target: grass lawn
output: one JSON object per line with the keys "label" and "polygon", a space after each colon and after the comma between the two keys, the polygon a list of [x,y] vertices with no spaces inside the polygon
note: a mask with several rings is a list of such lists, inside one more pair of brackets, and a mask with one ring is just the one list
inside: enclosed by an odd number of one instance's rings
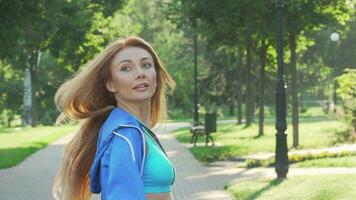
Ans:
{"label": "grass lawn", "polygon": [[300,200],[344,200],[355,199],[356,193],[355,187],[356,181],[356,174],[349,174],[347,175],[306,175],[289,178],[283,181],[277,180],[262,180],[244,181],[228,187],[227,190],[234,195],[235,199],[242,200],[283,200],[287,199]]}
{"label": "grass lawn", "polygon": [[45,147],[52,142],[60,137],[73,132],[79,128],[76,126],[63,126],[59,127],[49,126],[41,126],[33,128],[29,127],[23,128],[0,128],[0,168],[6,168],[14,166],[18,164],[31,154]]}
{"label": "grass lawn", "polygon": [[[258,137],[258,125],[254,124],[247,128],[243,125],[227,124],[218,124],[218,130],[216,133],[212,133],[215,143],[220,144],[222,146],[210,147],[196,147],[190,149],[194,156],[199,160],[203,162],[208,162],[225,159],[236,156],[246,155],[251,153],[262,152],[275,152],[275,132],[276,134],[274,120],[267,118],[266,120],[264,129],[265,133],[262,137]],[[308,112],[300,117],[299,134],[299,143],[301,149],[309,149],[332,146],[336,140],[336,132],[337,132],[347,129],[346,125],[342,122],[323,116],[313,108],[314,109],[310,109],[312,114],[308,113]],[[175,131],[174,133],[175,137],[182,143],[190,143],[191,138],[191,134],[187,128]],[[287,139],[288,147],[292,147],[291,119],[288,119]],[[204,142],[204,136],[198,137],[198,142]]]}

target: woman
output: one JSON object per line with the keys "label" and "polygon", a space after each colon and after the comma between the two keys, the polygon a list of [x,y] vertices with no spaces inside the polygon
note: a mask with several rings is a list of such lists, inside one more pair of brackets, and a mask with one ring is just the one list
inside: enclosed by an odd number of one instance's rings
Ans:
{"label": "woman", "polygon": [[69,119],[82,121],[80,129],[71,141],[67,144],[62,164],[54,184],[54,195],[55,199],[75,200],[80,199],[90,199],[92,193],[101,193],[102,200],[122,199],[129,200],[151,199],[160,200],[172,200],[172,187],[175,177],[175,169],[158,140],[150,129],[165,117],[166,111],[165,97],[167,86],[173,90],[175,83],[164,67],[152,47],[142,39],[137,37],[130,37],[111,44],[71,79],[63,84],[58,90],[55,96],[55,102],[61,113],[56,123]]}

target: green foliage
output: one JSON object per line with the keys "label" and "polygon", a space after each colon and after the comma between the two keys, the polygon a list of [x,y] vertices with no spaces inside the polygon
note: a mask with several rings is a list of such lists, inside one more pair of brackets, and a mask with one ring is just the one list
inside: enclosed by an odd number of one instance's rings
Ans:
{"label": "green foliage", "polygon": [[337,90],[337,94],[339,95],[343,102],[343,106],[346,120],[353,128],[354,133],[356,130],[356,78],[356,69],[345,69],[345,73],[336,78],[337,82],[338,82],[339,86]]}
{"label": "green foliage", "polygon": [[176,82],[176,88],[173,94],[169,95],[168,100],[169,106],[168,113],[170,117],[186,117],[191,116],[193,105],[192,101],[193,87],[192,89],[193,81],[193,62],[192,39],[185,36],[183,30],[177,29],[176,25],[167,20],[162,9],[162,5],[164,1],[133,1],[131,6],[133,10],[132,14],[130,16],[132,22],[138,24],[140,27],[139,35],[152,44],[159,56],[161,60],[168,70]]}
{"label": "green foliage", "polygon": [[[62,3],[60,7],[57,8],[57,14],[55,17],[56,28],[48,44],[52,55],[57,58],[60,64],[65,65],[71,65],[72,71],[76,71],[80,66],[86,63],[106,45],[111,37],[109,36],[118,36],[118,33],[125,31],[117,27],[114,27],[115,22],[113,16],[118,10],[122,8],[126,0],[121,0],[117,1],[113,0],[105,0],[103,1],[71,1],[66,3]],[[130,26],[128,26],[128,30],[132,30]]]}
{"label": "green foliage", "polygon": [[345,69],[344,71],[345,73],[337,78],[337,79],[339,86],[337,92],[341,99],[346,100],[355,99],[356,95],[356,82],[355,84],[356,76],[356,69]]}
{"label": "green foliage", "polygon": [[37,110],[38,108],[38,119],[41,124],[46,125],[52,125],[56,119],[59,113],[56,109],[54,102],[54,95],[57,89],[63,82],[63,77],[69,77],[72,71],[67,68],[62,67],[58,62],[52,55],[47,52],[43,52],[45,53],[41,53],[39,65],[38,64],[37,81],[38,80],[36,97],[38,101]]}
{"label": "green foliage", "polygon": [[[53,102],[54,93],[60,82],[71,73],[77,70],[79,66],[91,59],[108,40],[105,36],[109,34],[99,30],[103,27],[110,28],[116,23],[109,17],[120,8],[125,1],[110,0],[98,1],[49,1],[45,0],[27,1],[21,1],[19,0],[11,1],[6,0],[1,2],[0,12],[2,13],[0,17],[0,40],[2,47],[0,50],[0,70],[6,75],[0,80],[4,79],[4,84],[0,86],[3,93],[0,99],[0,109],[2,113],[2,119],[9,125],[14,115],[22,115],[21,107],[23,80],[23,72],[25,68],[29,69],[32,75],[31,83],[33,96],[31,107],[35,110],[32,117],[35,121],[35,113],[38,113],[40,121],[44,124],[51,124],[57,114]],[[112,35],[117,35],[119,31],[110,31]],[[93,37],[93,34],[100,35],[102,37]],[[119,30],[115,26],[115,30]]]}
{"label": "green foliage", "polygon": [[[1,71],[9,76],[0,87],[6,93],[0,97],[0,107],[3,124],[16,115],[21,115],[22,85],[23,69],[31,63],[36,72],[36,97],[40,123],[51,124],[58,113],[55,109],[53,101],[54,92],[62,82],[96,55],[112,40],[130,35],[139,35],[151,43],[177,83],[176,91],[168,97],[169,117],[190,118],[193,112],[193,49],[193,35],[198,34],[198,83],[200,111],[220,110],[228,106],[236,106],[236,97],[243,96],[246,105],[247,80],[246,59],[247,48],[251,48],[251,90],[256,90],[258,85],[260,58],[263,41],[267,46],[265,92],[264,96],[266,108],[274,104],[276,53],[274,45],[275,41],[275,1],[230,0],[216,1],[171,0],[141,1],[137,0],[71,1],[54,1],[40,0],[25,2],[18,0],[12,1],[1,1],[0,32],[0,41],[4,48],[0,49]],[[355,12],[350,14],[349,10],[341,0],[333,1],[295,1],[285,0],[285,16],[286,28],[296,28],[299,32],[297,52],[300,59],[299,71],[301,95],[317,96],[324,99],[330,91],[332,71],[333,47],[337,47],[336,61],[339,73],[345,66],[353,67],[355,59],[354,53],[356,49],[353,44],[355,40]],[[331,26],[341,33],[341,41],[336,45],[329,41]],[[253,98],[260,99],[257,91]],[[286,52],[285,57],[287,61],[289,55]],[[268,109],[273,114],[274,108]],[[241,86],[242,92],[236,89]],[[286,77],[288,82],[289,75],[287,72]]]}
{"label": "green foliage", "polygon": [[[354,68],[356,61],[356,57],[351,55],[355,55],[356,49],[354,44],[356,40],[355,34],[356,20],[356,13],[354,12],[350,14],[350,18],[344,26],[330,27],[323,27],[320,31],[312,33],[304,33],[314,44],[308,47],[303,53],[300,60],[300,64],[298,66],[300,70],[298,75],[301,79],[299,87],[301,90],[301,95],[307,94],[305,95],[323,96],[331,98],[333,86],[333,78],[338,75],[347,67]],[[341,36],[340,41],[336,42],[332,42],[330,39],[330,33],[337,31]]]}
{"label": "green foliage", "polygon": [[344,0],[325,0],[303,1],[287,0],[285,4],[286,4],[286,28],[288,32],[293,32],[298,34],[302,31],[315,31],[320,30],[321,27],[330,26],[339,26],[345,23],[349,16],[351,9]]}
{"label": "green foliage", "polygon": [[[104,48],[107,43],[113,40],[131,35],[140,35],[150,42],[155,48],[164,64],[165,64],[177,83],[177,88],[173,96],[169,96],[169,107],[179,109],[187,118],[192,112],[192,103],[191,99],[192,89],[192,78],[186,74],[192,74],[192,54],[186,51],[192,48],[191,41],[185,38],[182,31],[176,29],[175,25],[168,22],[162,14],[160,7],[162,2],[158,1],[142,2],[142,1],[131,0],[126,2],[128,5],[116,7],[123,10],[113,12],[109,15],[103,11],[105,6],[110,1],[97,1],[92,2],[82,1],[69,1],[55,7],[44,7],[44,9],[53,9],[56,11],[54,16],[50,19],[44,18],[44,20],[52,20],[53,31],[49,26],[47,30],[50,35],[45,42],[38,56],[37,79],[36,100],[38,100],[38,110],[40,122],[44,124],[51,124],[58,114],[53,103],[53,97],[56,90],[65,79],[75,72],[78,68],[91,59],[100,51]],[[21,114],[21,98],[15,98],[20,101],[9,100],[17,103],[15,108],[19,108],[17,114]],[[17,68],[26,66],[18,62],[12,62],[11,66]],[[22,83],[20,82],[19,90],[22,94]],[[114,1],[115,5],[121,1]],[[16,57],[12,52],[11,56]]]}
{"label": "green foliage", "polygon": [[[208,104],[212,102],[218,104],[234,104],[236,100],[236,89],[238,85],[243,85],[243,91],[238,95],[245,95],[245,103],[250,97],[246,96],[247,90],[255,90],[253,86],[249,89],[247,81],[251,80],[257,80],[261,77],[257,70],[258,61],[265,59],[260,53],[263,49],[262,42],[267,43],[266,69],[268,73],[264,82],[253,82],[252,85],[264,84],[266,92],[263,97],[268,105],[274,103],[274,94],[268,91],[274,90],[275,64],[276,55],[275,48],[275,1],[234,1],[228,0],[216,1],[174,0],[165,4],[167,17],[180,27],[188,27],[202,37],[201,42],[207,43],[207,50],[205,54],[203,63],[208,70],[200,82],[203,88],[209,87],[209,90],[200,89],[203,98]],[[338,30],[344,29],[353,12],[349,4],[342,0],[335,1],[331,0],[304,1],[286,0],[284,4],[284,17],[286,32],[292,32],[297,35],[297,48],[298,58],[305,58],[309,56],[309,49],[319,44],[314,41],[313,35],[327,28],[334,27]],[[329,88],[325,86],[330,77],[330,70],[320,58],[325,55],[326,60],[330,59],[330,54],[321,54],[315,59],[309,58],[300,64],[298,72],[300,87],[299,95],[303,96],[307,92],[312,95],[326,97]],[[249,48],[253,49],[252,62],[252,69],[248,68],[247,56]],[[290,73],[287,67],[286,80],[289,86]],[[328,45],[323,38],[319,43]],[[289,59],[290,55],[285,53],[285,59]],[[235,58],[243,57],[242,62]],[[290,46],[285,46],[286,53]],[[249,70],[251,70],[251,77],[248,76]],[[243,67],[243,71],[238,70]],[[242,53],[238,54],[240,49]]]}
{"label": "green foliage", "polygon": [[336,131],[335,136],[335,143],[352,143],[356,142],[356,137],[355,132],[353,127],[349,126],[348,128]]}
{"label": "green foliage", "polygon": [[247,168],[251,168],[265,166],[265,164],[262,164],[263,160],[250,159],[246,159],[245,161],[246,165]]}
{"label": "green foliage", "polygon": [[[138,24],[132,23],[126,23],[130,20],[126,15],[133,13],[129,8],[122,11],[116,12],[111,16],[105,17],[103,13],[99,12],[94,12],[93,21],[90,28],[86,31],[85,36],[83,36],[84,41],[78,47],[74,55],[68,52],[69,49],[61,49],[71,57],[60,57],[55,58],[50,52],[42,54],[38,72],[39,82],[37,97],[39,101],[39,119],[42,124],[52,125],[59,113],[57,112],[53,101],[53,97],[57,89],[64,80],[63,77],[70,77],[77,68],[91,59],[104,48],[107,43],[119,37],[125,37],[129,35],[135,35],[139,30]],[[69,65],[64,65],[67,63],[72,63]],[[119,27],[124,27],[124,29],[118,28]],[[79,62],[79,66],[75,64]]]}
{"label": "green foliage", "polygon": [[[203,1],[171,1],[167,6],[167,14],[170,20],[179,26],[188,29],[187,34],[189,37],[193,37],[191,31],[195,32],[200,35],[198,38],[198,54],[204,56],[202,61],[198,60],[198,65],[203,66],[198,69],[200,73],[199,82],[199,90],[200,104],[204,105],[208,111],[216,106],[225,105],[235,105],[237,94],[236,87],[242,84],[243,75],[241,71],[244,66],[242,61],[239,57],[243,57],[242,53],[238,54],[238,49],[243,48],[245,36],[249,36],[254,30],[259,29],[255,26],[249,26],[249,20],[253,20],[251,15],[255,16],[254,13],[259,13],[261,18],[267,16],[261,16],[265,13],[257,9],[266,5],[265,1],[252,6],[259,11],[255,12],[245,12],[251,2],[241,1]],[[263,10],[269,12],[268,8]],[[255,24],[262,25],[256,21]],[[245,27],[250,28],[247,31]],[[249,30],[253,28],[253,31]]]}
{"label": "green foliage", "polygon": [[15,117],[15,115],[21,112],[21,106],[20,108],[22,97],[22,93],[21,89],[23,84],[22,81],[22,72],[19,70],[14,68],[9,64],[0,61],[0,83],[1,81],[0,90],[0,124],[6,124],[6,126],[11,126],[11,122]]}

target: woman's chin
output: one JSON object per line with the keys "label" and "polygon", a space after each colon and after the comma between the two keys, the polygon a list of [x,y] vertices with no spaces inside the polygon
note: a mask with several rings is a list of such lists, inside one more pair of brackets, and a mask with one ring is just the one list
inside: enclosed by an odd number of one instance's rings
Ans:
{"label": "woman's chin", "polygon": [[132,101],[137,102],[144,102],[149,101],[150,102],[153,95],[142,95],[142,96],[134,98],[132,98]]}

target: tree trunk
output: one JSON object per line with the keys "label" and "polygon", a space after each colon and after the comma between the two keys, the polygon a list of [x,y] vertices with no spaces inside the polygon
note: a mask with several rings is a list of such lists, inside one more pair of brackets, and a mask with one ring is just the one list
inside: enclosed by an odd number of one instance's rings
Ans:
{"label": "tree trunk", "polygon": [[27,63],[27,68],[25,69],[24,80],[24,88],[23,105],[23,109],[22,126],[30,126],[35,127],[37,124],[37,110],[35,94],[36,88],[36,77],[37,67],[39,59],[38,58],[39,54],[38,51],[33,51],[28,58]]}
{"label": "tree trunk", "polygon": [[[254,115],[255,111],[255,105],[256,89],[257,89],[256,85],[256,81],[255,77],[250,78],[252,79],[251,84],[252,89],[251,90],[251,102],[250,107],[251,105],[250,112],[251,123],[255,123]],[[254,69],[251,70],[254,71]]]}
{"label": "tree trunk", "polygon": [[10,128],[11,128],[11,123],[14,118],[12,113],[10,113],[7,119],[7,127]]}
{"label": "tree trunk", "polygon": [[293,136],[293,147],[295,147],[295,148],[299,146],[299,141],[298,124],[299,126],[298,112],[299,108],[298,107],[298,98],[297,81],[297,77],[296,56],[296,34],[292,32],[289,35],[290,44],[291,58],[291,83],[292,103],[292,116]]}
{"label": "tree trunk", "polygon": [[251,67],[252,63],[251,44],[252,46],[251,35],[249,34],[247,34],[246,41],[246,80],[246,97],[245,95],[246,103],[246,111],[245,116],[246,114],[246,120],[245,124],[246,126],[250,126],[252,122],[251,113],[252,103],[251,88],[252,90],[251,83]]}
{"label": "tree trunk", "polygon": [[[240,125],[242,124],[242,100],[243,100],[242,96],[242,92],[239,93],[241,94],[238,95],[237,110],[237,124]],[[242,91],[242,86],[238,86],[239,90],[239,91]]]}
{"label": "tree trunk", "polygon": [[238,63],[237,68],[238,66],[237,73],[238,84],[237,89],[237,124],[240,125],[242,124],[242,109],[243,97],[242,93],[243,75],[242,77],[243,71],[243,65],[242,67],[243,61],[243,51],[240,47],[239,49],[238,54]]}
{"label": "tree trunk", "polygon": [[264,40],[262,40],[260,55],[260,62],[261,66],[260,67],[260,79],[259,98],[259,129],[258,136],[260,136],[264,135],[264,94],[265,76],[265,70],[267,55],[267,46]]}
{"label": "tree trunk", "polygon": [[356,110],[352,110],[352,117],[351,124],[353,128],[354,134],[356,134]]}
{"label": "tree trunk", "polygon": [[234,116],[234,104],[232,103],[230,103],[229,108],[229,116]]}
{"label": "tree trunk", "polygon": [[[301,84],[302,85],[298,85],[300,86],[299,91],[300,96],[299,97],[300,101],[299,102],[299,107],[302,108],[303,108],[304,104],[303,105],[304,96],[303,96],[305,92],[304,89],[303,85]],[[299,81],[302,82],[303,82],[304,78],[303,72],[302,71],[300,72]]]}
{"label": "tree trunk", "polygon": [[24,86],[23,105],[23,109],[22,126],[30,126],[33,124],[32,111],[32,99],[33,101],[32,94],[32,86],[30,69],[28,68],[25,69],[24,80]]}

